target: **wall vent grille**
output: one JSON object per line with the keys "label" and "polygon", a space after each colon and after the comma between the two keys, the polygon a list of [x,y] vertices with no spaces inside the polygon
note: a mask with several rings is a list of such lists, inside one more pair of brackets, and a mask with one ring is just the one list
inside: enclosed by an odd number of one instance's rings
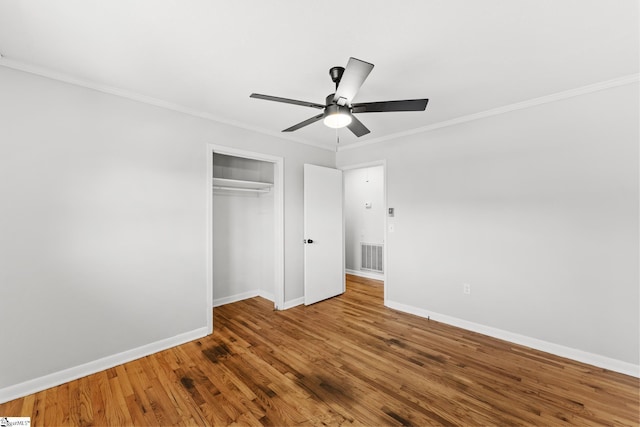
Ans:
{"label": "wall vent grille", "polygon": [[373,244],[361,242],[361,269],[366,270],[378,272],[383,273],[383,258],[384,260],[383,251],[383,244]]}

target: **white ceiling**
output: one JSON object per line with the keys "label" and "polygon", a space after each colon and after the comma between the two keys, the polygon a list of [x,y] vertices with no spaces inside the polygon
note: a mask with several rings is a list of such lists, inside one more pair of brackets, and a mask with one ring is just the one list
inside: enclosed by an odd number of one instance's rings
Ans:
{"label": "white ceiling", "polygon": [[[358,102],[420,98],[430,98],[426,112],[362,114],[358,116],[372,133],[358,139],[346,129],[340,130],[340,144],[391,137],[395,134],[551,94],[639,73],[638,0],[421,0],[392,2],[387,0],[311,1],[99,0],[1,0],[0,5],[0,50],[5,64],[20,64],[162,100],[221,120],[274,134],[319,112],[309,108],[248,98],[254,92],[321,103],[334,88],[327,70],[334,65],[345,66],[350,55],[376,65],[354,101]],[[335,146],[337,133],[318,122],[286,136],[317,145]]]}

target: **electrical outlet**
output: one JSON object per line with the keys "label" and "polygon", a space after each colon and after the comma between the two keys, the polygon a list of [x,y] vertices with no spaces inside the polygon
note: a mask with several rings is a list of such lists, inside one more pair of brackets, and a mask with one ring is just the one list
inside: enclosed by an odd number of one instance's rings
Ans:
{"label": "electrical outlet", "polygon": [[466,284],[466,282],[463,286],[463,293],[465,294],[469,294],[471,293],[471,289],[470,284]]}

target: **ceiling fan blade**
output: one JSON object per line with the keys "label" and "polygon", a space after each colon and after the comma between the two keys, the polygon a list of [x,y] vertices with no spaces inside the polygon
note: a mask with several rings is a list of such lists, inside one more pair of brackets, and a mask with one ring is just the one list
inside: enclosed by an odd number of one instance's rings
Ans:
{"label": "ceiling fan blade", "polygon": [[358,137],[360,137],[369,133],[370,133],[370,131],[363,123],[359,121],[356,117],[352,116],[352,120],[350,124],[348,125],[347,126],[351,132],[352,132]]}
{"label": "ceiling fan blade", "polygon": [[349,60],[335,93],[334,100],[338,105],[350,105],[353,99],[373,68],[374,65],[352,57]]}
{"label": "ceiling fan blade", "polygon": [[306,120],[301,122],[282,131],[283,132],[290,132],[294,131],[311,124],[322,119],[324,115],[324,113],[322,113],[318,115]]}
{"label": "ceiling fan blade", "polygon": [[253,93],[249,97],[253,98],[266,100],[297,105],[315,108],[324,109],[326,105],[323,105],[311,102],[297,100],[285,98],[266,95]]}
{"label": "ceiling fan blade", "polygon": [[425,111],[429,99],[417,99],[415,100],[406,100],[390,101],[374,102],[353,104],[352,109],[352,113],[386,112],[401,111]]}

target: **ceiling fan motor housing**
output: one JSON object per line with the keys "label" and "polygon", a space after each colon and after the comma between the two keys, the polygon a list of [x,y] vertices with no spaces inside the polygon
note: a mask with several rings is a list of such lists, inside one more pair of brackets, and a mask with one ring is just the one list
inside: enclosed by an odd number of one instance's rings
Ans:
{"label": "ceiling fan motor housing", "polygon": [[324,115],[325,117],[329,115],[336,114],[350,114],[350,108],[346,106],[341,106],[334,103],[329,103],[325,109],[324,111]]}
{"label": "ceiling fan motor housing", "polygon": [[335,93],[332,93],[327,96],[325,100],[325,106],[329,106],[333,104],[336,104],[335,100],[334,102]]}
{"label": "ceiling fan motor housing", "polygon": [[325,101],[325,105],[326,105],[325,111],[329,108],[327,107],[335,106],[339,106],[340,108],[339,110],[335,110],[338,111],[347,113],[351,112],[351,110],[350,105],[347,104],[346,99],[342,98],[341,98],[337,101],[334,100],[335,96],[335,94],[331,94],[326,97]]}

